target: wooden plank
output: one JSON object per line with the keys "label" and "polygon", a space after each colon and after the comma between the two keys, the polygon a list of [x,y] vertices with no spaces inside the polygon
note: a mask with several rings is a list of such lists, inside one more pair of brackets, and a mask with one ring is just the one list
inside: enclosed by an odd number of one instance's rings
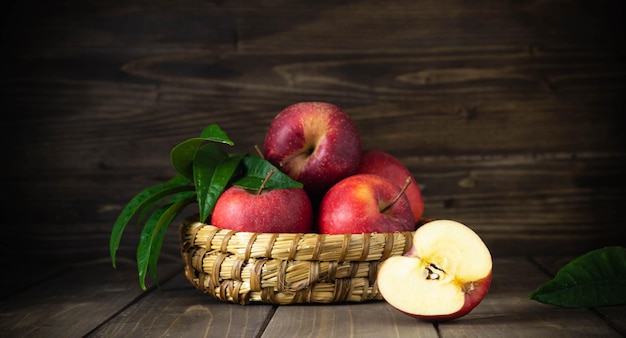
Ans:
{"label": "wooden plank", "polygon": [[[625,85],[617,74],[623,74],[623,62],[609,50],[581,56],[570,50],[555,50],[531,60],[522,47],[517,50],[497,50],[485,55],[478,47],[474,53],[461,48],[447,52],[455,55],[452,61],[434,55],[425,61],[416,51],[402,51],[390,55],[331,54],[301,55],[281,54],[268,56],[230,53],[210,62],[219,74],[223,68],[236,68],[241,74],[221,77],[201,72],[207,63],[205,54],[174,54],[138,61],[126,70],[137,78],[144,79],[150,84],[119,83],[113,80],[61,80],[43,75],[35,80],[14,83],[8,90],[10,107],[31,113],[16,117],[6,126],[11,135],[30,128],[47,132],[27,140],[34,148],[17,155],[27,160],[69,153],[77,157],[96,151],[79,163],[72,161],[72,157],[60,156],[50,163],[60,167],[94,164],[114,166],[139,154],[156,155],[153,142],[177,142],[176,135],[197,135],[198,127],[215,121],[227,129],[237,144],[249,146],[262,142],[265,129],[272,117],[288,104],[306,100],[325,100],[338,104],[351,114],[364,137],[364,146],[391,149],[406,154],[435,155],[441,154],[540,153],[555,151],[619,151],[622,137],[615,125],[622,105],[616,98]],[[362,85],[358,75],[372,68],[377,69],[371,81],[378,85],[373,87]],[[70,54],[58,68],[70,72],[82,56]],[[546,77],[554,78],[556,92],[546,91],[541,81]],[[294,86],[289,79],[300,76],[306,79],[303,84]],[[29,62],[48,64],[53,61],[43,58]],[[275,69],[280,69],[285,80],[276,79]],[[176,69],[198,67],[198,72],[181,71]],[[239,104],[224,104],[224,96]],[[110,144],[112,148],[96,148],[103,142]],[[166,81],[156,88],[150,81]],[[466,79],[469,71],[478,79]],[[589,82],[570,81],[589,77]],[[434,77],[424,84],[420,78]],[[114,124],[106,116],[116,116]],[[258,60],[268,58],[261,67]],[[40,151],[55,148],[55,153]],[[581,54],[590,47],[582,45]]]}
{"label": "wooden plank", "polygon": [[[145,293],[138,287],[136,265],[127,260],[121,260],[116,271],[111,266],[109,260],[79,266],[67,272],[48,279],[29,289],[0,300],[0,333],[9,337],[42,337],[46,336],[73,337],[82,337],[122,309],[153,290]],[[181,262],[161,262],[159,266],[159,276],[164,279],[176,273],[182,273]]]}
{"label": "wooden plank", "polygon": [[[109,242],[114,221],[110,223],[98,223],[88,222],[70,226],[51,224],[43,224],[30,230],[28,238],[28,249],[24,248],[23,244],[7,238],[0,239],[0,244],[8,252],[19,253],[28,258],[35,260],[38,265],[57,267],[88,263],[97,260],[110,260]],[[116,256],[133,260],[136,258],[136,252],[142,226],[132,221],[124,232]],[[174,221],[170,226],[163,241],[161,252],[162,259],[180,259],[180,241],[178,231],[179,222]],[[19,266],[24,263],[15,261],[10,263],[16,265],[18,269],[27,269]],[[11,256],[7,254],[7,261]]]}
{"label": "wooden plank", "polygon": [[623,226],[623,217],[620,212],[626,205],[626,187],[622,186],[620,177],[626,166],[622,159],[608,159],[591,155],[587,158],[569,158],[564,154],[546,154],[545,158],[526,155],[461,157],[453,161],[431,157],[408,157],[403,159],[414,172],[417,181],[421,182],[425,203],[425,215],[430,218],[446,218],[457,219],[477,231],[496,255],[578,254],[600,246],[626,244],[626,230]]}
{"label": "wooden plank", "polygon": [[[238,49],[246,51],[262,50],[270,53],[286,46],[295,53],[315,52],[321,48],[327,48],[329,52],[350,49],[369,49],[375,51],[384,51],[413,48],[428,48],[434,46],[467,46],[479,44],[500,45],[538,41],[544,42],[549,46],[553,43],[564,41],[608,41],[617,29],[611,25],[620,19],[622,6],[613,2],[601,1],[591,10],[585,6],[563,5],[557,1],[547,1],[537,4],[491,1],[478,1],[470,8],[455,0],[435,3],[403,1],[382,3],[375,1],[349,1],[340,3],[321,2],[307,6],[292,6],[281,4],[256,8],[256,15],[244,18],[238,27]],[[300,25],[295,25],[287,20],[273,20],[277,14],[281,17],[290,16]],[[597,28],[592,33],[586,30],[592,25]],[[387,31],[395,32],[386,36],[380,34]]]}
{"label": "wooden plank", "polygon": [[[608,157],[590,155],[571,158],[563,154],[546,154],[545,158],[528,155],[457,157],[406,156],[401,158],[414,173],[423,191],[426,217],[456,219],[470,226],[480,234],[494,253],[512,255],[570,254],[579,253],[601,245],[626,244],[626,232],[620,211],[626,206],[626,187],[621,184],[623,174],[626,170],[626,157]],[[107,255],[108,237],[114,219],[133,194],[148,186],[165,181],[165,177],[140,177],[147,169],[120,169],[110,174],[101,173],[97,170],[84,170],[84,177],[58,175],[41,178],[36,177],[29,180],[35,187],[25,199],[41,205],[32,215],[43,219],[54,212],[65,215],[69,223],[38,225],[29,229],[30,251],[49,257],[58,252]],[[129,226],[124,237],[124,253],[131,257],[139,235],[137,227]],[[0,239],[0,243],[9,248],[19,245],[12,235]],[[60,197],[50,200],[36,190],[57,191]],[[167,236],[171,247],[176,247],[177,235],[174,228],[172,236]],[[27,177],[16,177],[13,182],[24,182]],[[185,213],[193,213],[194,204]],[[70,222],[86,222],[78,226]],[[128,173],[128,179],[123,179],[123,173]],[[73,185],[71,190],[63,189]],[[82,203],[74,202],[80,198]]]}
{"label": "wooden plank", "polygon": [[270,305],[241,305],[222,302],[192,287],[183,274],[179,274],[170,281],[162,285],[162,289],[155,291],[118,314],[91,334],[90,337],[155,337],[160,336],[183,337],[254,337],[259,335],[263,328],[264,324],[273,313],[274,307]]}
{"label": "wooden plank", "polygon": [[[599,316],[605,320],[609,325],[622,334],[622,336],[626,336],[626,305],[621,306],[615,306],[594,308],[593,311],[599,314]],[[549,272],[551,276],[554,276],[558,270],[570,261],[576,257],[572,256],[569,257],[565,256],[556,256],[553,255],[547,256],[534,257],[533,260],[543,267],[545,270]]]}
{"label": "wooden plank", "polygon": [[528,295],[549,278],[542,270],[525,258],[517,257],[496,258],[494,264],[492,286],[486,298],[471,313],[464,317],[454,321],[439,324],[438,329],[442,336],[449,337],[570,337],[588,336],[609,337],[622,337],[619,333],[608,325],[594,313],[587,309],[566,309],[545,305],[529,299]]}
{"label": "wooden plank", "polygon": [[405,315],[394,309],[383,301],[358,304],[314,305],[292,305],[279,307],[269,323],[262,337],[298,337],[302,336],[313,337],[431,337],[438,337],[437,331],[431,323],[420,321]]}
{"label": "wooden plank", "polygon": [[[219,123],[236,142],[235,151],[252,153],[254,144],[261,144],[267,124],[280,109],[296,101],[323,100],[336,103],[351,114],[362,133],[364,146],[392,151],[408,164],[423,186],[428,217],[458,219],[476,228],[496,253],[532,255],[552,252],[569,253],[626,238],[620,212],[626,204],[623,174],[626,169],[621,116],[624,109],[624,51],[622,3],[602,1],[588,5],[546,1],[530,4],[481,0],[470,8],[457,2],[371,1],[317,2],[304,7],[280,1],[260,5],[246,1],[172,4],[161,1],[142,3],[83,1],[48,2],[36,0],[9,7],[3,37],[5,42],[2,111],[16,112],[1,125],[7,161],[0,169],[3,215],[16,224],[27,226],[37,252],[45,252],[48,244],[69,242],[68,250],[87,254],[90,246],[81,236],[113,221],[123,204],[139,190],[173,176],[168,154],[173,145],[196,134],[209,123]],[[23,227],[11,227],[0,245],[15,250]],[[80,228],[75,225],[90,222],[94,228]],[[28,218],[14,210],[29,210]]]}
{"label": "wooden plank", "polygon": [[4,272],[2,278],[0,278],[0,300],[20,292],[26,292],[47,280],[63,273],[72,267],[65,265],[42,265],[34,263],[29,260],[27,262],[5,261],[11,257],[4,257],[0,260],[0,264]]}

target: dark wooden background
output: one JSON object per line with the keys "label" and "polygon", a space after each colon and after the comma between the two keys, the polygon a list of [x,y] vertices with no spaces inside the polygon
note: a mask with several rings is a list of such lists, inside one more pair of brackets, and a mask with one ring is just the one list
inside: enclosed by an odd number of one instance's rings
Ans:
{"label": "dark wooden background", "polygon": [[[176,143],[197,135],[209,123],[218,123],[236,143],[234,151],[247,152],[261,144],[269,122],[284,106],[301,101],[326,100],[344,108],[359,126],[365,147],[382,149],[398,156],[413,171],[423,190],[426,217],[456,219],[476,229],[496,255],[531,255],[581,252],[606,245],[625,243],[626,169],[624,122],[626,71],[625,6],[623,1],[310,1],[104,1],[82,0],[49,1],[27,0],[4,5],[2,27],[2,220],[1,251],[7,261],[27,253],[39,261],[107,259],[110,228],[121,208],[137,191],[173,176],[168,153]],[[123,242],[122,255],[133,256],[138,230],[131,226]],[[167,241],[175,252],[177,239],[174,231]]]}

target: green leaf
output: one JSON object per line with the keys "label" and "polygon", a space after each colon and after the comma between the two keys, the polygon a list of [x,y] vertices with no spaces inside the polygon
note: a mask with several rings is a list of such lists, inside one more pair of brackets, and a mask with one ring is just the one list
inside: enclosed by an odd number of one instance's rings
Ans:
{"label": "green leaf", "polygon": [[233,147],[234,143],[227,135],[226,132],[221,129],[217,124],[211,124],[202,131],[200,137],[208,141],[211,141],[219,143],[227,144]]}
{"label": "green leaf", "polygon": [[170,196],[172,194],[162,194],[162,196],[154,196],[154,198],[147,200],[139,211],[140,211],[136,218],[138,224],[145,223],[145,220],[157,205],[162,204],[165,200],[174,198],[181,194],[191,194],[195,196],[195,191],[193,186],[187,186],[183,193],[176,191],[174,197]]}
{"label": "green leaf", "polygon": [[194,197],[189,197],[178,200],[176,203],[170,203],[159,208],[152,213],[146,222],[142,231],[137,249],[137,265],[140,285],[143,290],[146,290],[145,279],[149,265],[153,265],[153,277],[156,277],[156,263],[157,262],[165,232],[172,221],[184,207],[195,201]]}
{"label": "green leaf", "polygon": [[270,171],[274,171],[272,175],[265,185],[264,189],[297,188],[303,188],[302,184],[292,179],[287,175],[282,172],[268,161],[257,156],[247,156],[242,160],[245,170],[245,174],[233,182],[233,185],[239,186],[246,189],[255,190],[259,190]]}
{"label": "green leaf", "polygon": [[216,125],[212,124],[203,130],[201,137],[188,139],[180,143],[173,148],[170,154],[171,163],[177,172],[191,180],[193,179],[193,165],[196,154],[202,144],[208,141],[231,145],[235,145],[228,137],[225,132]]}
{"label": "green leaf", "polygon": [[150,248],[148,264],[148,268],[154,281],[158,286],[158,280],[156,272],[157,265],[166,231],[169,226],[185,207],[192,203],[196,200],[195,196],[195,192],[185,192],[178,194],[171,199],[170,207],[162,214],[157,223],[157,226],[152,236],[152,241]]}
{"label": "green leaf", "polygon": [[194,164],[194,180],[198,194],[198,198],[200,221],[204,222],[212,212],[217,200],[226,188],[231,179],[235,173],[244,155],[240,155],[226,156],[226,158],[222,158],[220,162],[216,164],[214,160],[217,157],[212,154],[211,150],[202,148],[199,152]]}
{"label": "green leaf", "polygon": [[184,191],[193,191],[194,187],[188,184],[191,182],[185,177],[178,175],[166,182],[145,189],[133,197],[121,212],[117,218],[113,226],[110,238],[110,253],[113,267],[116,267],[116,253],[119,247],[122,235],[127,225],[130,221],[138,212],[150,207],[154,206],[155,201],[159,201],[164,197]]}
{"label": "green leaf", "polygon": [[159,207],[155,212],[153,212],[146,222],[142,231],[137,249],[137,253],[136,258],[140,285],[143,290],[146,290],[145,280],[150,254],[150,247],[152,243],[152,237],[158,225],[160,218],[164,215],[166,210],[172,205],[170,204]]}
{"label": "green leaf", "polygon": [[626,304],[626,248],[618,246],[613,246],[591,251],[573,260],[560,269],[554,278],[544,284],[531,294],[529,298],[543,303],[566,307],[596,307]]}

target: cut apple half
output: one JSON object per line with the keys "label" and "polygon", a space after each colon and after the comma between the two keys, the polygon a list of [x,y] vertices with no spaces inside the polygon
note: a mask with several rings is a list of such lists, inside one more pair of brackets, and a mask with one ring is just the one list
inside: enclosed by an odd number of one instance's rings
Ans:
{"label": "cut apple half", "polygon": [[433,321],[451,320],[465,315],[477,306],[486,295],[491,283],[492,271],[492,260],[490,252],[482,240],[473,230],[461,223],[450,220],[437,220],[425,224],[416,230],[413,239],[413,246],[405,255],[390,257],[383,262],[377,274],[377,285],[380,293],[389,304],[400,311],[417,318]]}

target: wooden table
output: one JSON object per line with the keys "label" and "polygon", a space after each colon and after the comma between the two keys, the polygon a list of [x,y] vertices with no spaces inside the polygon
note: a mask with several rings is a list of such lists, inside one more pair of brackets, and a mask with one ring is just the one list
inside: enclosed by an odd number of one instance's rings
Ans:
{"label": "wooden table", "polygon": [[65,264],[40,266],[36,264],[5,264],[5,271],[14,266],[17,273],[3,276],[0,304],[0,336],[6,337],[358,337],[618,337],[626,335],[626,306],[591,309],[567,309],[542,304],[528,299],[528,295],[571,258],[560,256],[521,257],[517,256],[495,256],[492,287],[484,301],[468,315],[453,321],[435,324],[408,317],[392,308],[385,301],[351,304],[319,305],[240,305],[221,302],[192,287],[184,277],[182,266],[174,246],[168,246],[159,264],[160,287],[152,286],[144,293],[138,286],[134,261],[130,258],[122,258],[117,269],[113,269],[107,256],[69,265]]}
{"label": "wooden table", "polygon": [[[626,140],[624,132],[626,77],[625,2],[616,0],[582,1],[511,1],[319,0],[315,1],[171,0],[33,0],[13,2],[3,9],[0,85],[1,136],[0,199],[3,232],[0,238],[0,337],[82,336],[347,337],[468,337],[626,336],[626,309],[622,307],[595,309],[562,309],[533,302],[526,297],[568,260],[583,252],[608,245],[626,245],[626,179]],[[235,142],[234,152],[249,152],[262,143],[268,123],[284,106],[301,101],[324,101],[337,104],[350,114],[361,133],[364,148],[377,148],[394,154],[414,173],[424,195],[426,218],[454,218],[474,228],[492,250],[495,263],[492,290],[475,311],[460,320],[435,325],[405,316],[384,303],[288,306],[222,304],[194,289],[184,280],[176,236],[171,236],[160,264],[161,287],[142,292],[136,278],[134,254],[139,231],[132,226],[120,249],[121,263],[117,271],[111,267],[107,241],[115,218],[133,195],[174,175],[168,153],[176,143],[198,135],[210,123],[218,123]]]}

